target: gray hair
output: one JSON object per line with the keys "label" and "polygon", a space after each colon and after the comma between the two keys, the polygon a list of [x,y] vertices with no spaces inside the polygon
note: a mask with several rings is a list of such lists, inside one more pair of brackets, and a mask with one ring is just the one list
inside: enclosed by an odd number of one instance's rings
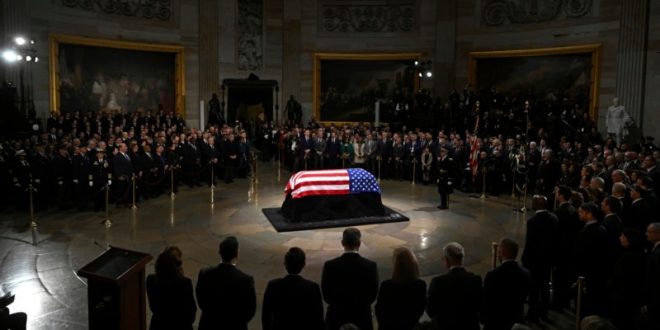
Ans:
{"label": "gray hair", "polygon": [[654,222],[649,224],[648,229],[649,229],[654,232],[659,232],[660,234],[660,222]]}
{"label": "gray hair", "polygon": [[617,193],[624,194],[626,189],[626,185],[620,182],[617,182],[613,184],[612,189],[612,193]]}
{"label": "gray hair", "polygon": [[465,255],[465,251],[463,246],[460,244],[456,242],[450,242],[443,247],[443,250],[444,256],[453,260],[460,262],[462,262],[463,259]]}
{"label": "gray hair", "polygon": [[581,328],[584,330],[615,330],[616,328],[611,322],[597,315],[592,315],[586,317],[582,319],[581,324]]}

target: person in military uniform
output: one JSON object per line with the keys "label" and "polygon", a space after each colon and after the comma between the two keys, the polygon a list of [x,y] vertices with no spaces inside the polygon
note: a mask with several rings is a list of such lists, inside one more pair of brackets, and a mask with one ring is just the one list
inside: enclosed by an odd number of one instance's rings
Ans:
{"label": "person in military uniform", "polygon": [[72,176],[73,180],[74,194],[73,198],[77,203],[78,210],[83,211],[87,208],[89,192],[89,176],[91,172],[91,163],[87,154],[87,147],[82,145],[78,147],[78,152],[73,158],[72,171],[73,175]]}
{"label": "person in military uniform", "polygon": [[113,176],[116,180],[115,191],[116,191],[113,195],[117,198],[116,202],[125,206],[129,206],[129,201],[131,197],[131,182],[133,174],[133,165],[131,159],[127,152],[128,150],[126,143],[120,143],[119,150],[113,159]]}
{"label": "person in military uniform", "polygon": [[91,165],[91,180],[89,180],[89,184],[92,191],[92,196],[94,196],[94,211],[100,211],[104,210],[105,204],[105,197],[106,191],[111,183],[110,168],[109,163],[105,156],[105,150],[97,147],[96,152],[96,156]]}
{"label": "person in military uniform", "polygon": [[31,168],[30,164],[26,159],[27,154],[24,149],[20,149],[15,152],[15,163],[12,172],[15,191],[14,195],[16,199],[15,204],[19,210],[27,210],[28,206],[28,190],[32,180]]}
{"label": "person in military uniform", "polygon": [[71,197],[72,171],[72,158],[70,157],[67,144],[61,144],[58,148],[58,153],[53,162],[53,175],[55,182],[55,194],[57,199],[57,203],[60,210],[67,210],[70,206]]}
{"label": "person in military uniform", "polygon": [[[169,188],[171,189],[170,193],[178,193],[178,186],[179,182],[178,173],[183,156],[182,155],[182,148],[179,142],[179,137],[173,134],[173,137],[170,145],[169,145],[165,154],[166,161],[164,167],[165,172],[169,175],[174,175],[173,179],[168,180],[168,186],[173,186]],[[174,174],[170,173],[170,171],[174,171]]]}
{"label": "person in military uniform", "polygon": [[449,196],[453,191],[453,179],[456,173],[456,165],[453,159],[448,154],[448,149],[443,146],[440,151],[440,154],[437,159],[438,179],[437,178],[438,192],[440,195],[440,202],[439,209],[448,209]]}

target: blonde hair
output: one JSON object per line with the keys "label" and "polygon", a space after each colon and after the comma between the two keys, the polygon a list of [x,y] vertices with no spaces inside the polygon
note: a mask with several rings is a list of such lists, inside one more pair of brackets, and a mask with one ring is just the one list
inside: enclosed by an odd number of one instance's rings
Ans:
{"label": "blonde hair", "polygon": [[415,256],[409,248],[403,247],[397,247],[393,252],[393,272],[392,277],[393,281],[398,282],[407,282],[415,280],[419,277],[419,267]]}

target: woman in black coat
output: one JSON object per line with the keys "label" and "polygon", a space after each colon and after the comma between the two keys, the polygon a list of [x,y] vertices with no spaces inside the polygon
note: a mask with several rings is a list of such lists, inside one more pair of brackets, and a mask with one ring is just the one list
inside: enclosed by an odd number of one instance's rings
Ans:
{"label": "woman in black coat", "polygon": [[643,289],[642,284],[643,284],[646,261],[645,245],[646,241],[645,235],[636,229],[629,228],[624,230],[620,237],[620,242],[623,247],[623,252],[618,259],[616,263],[611,277],[608,283],[608,291],[611,292],[611,304],[612,320],[615,326],[619,329],[635,329],[635,324],[634,319],[636,314],[641,308],[641,298]]}
{"label": "woman in black coat", "polygon": [[414,328],[417,324],[424,311],[426,304],[426,284],[424,280],[419,279],[419,268],[415,256],[408,248],[401,247],[394,250],[393,257],[393,261],[394,265],[392,279],[386,280],[381,283],[375,308],[378,325],[378,330],[409,330]]}
{"label": "woman in black coat", "polygon": [[150,308],[153,313],[150,324],[150,330],[157,330],[161,329],[174,330],[193,330],[192,325],[194,321],[197,307],[193,294],[193,289],[191,280],[184,276],[182,268],[181,253],[180,249],[176,247],[169,247],[157,257],[155,268],[155,274],[150,274],[146,280],[146,289]]}

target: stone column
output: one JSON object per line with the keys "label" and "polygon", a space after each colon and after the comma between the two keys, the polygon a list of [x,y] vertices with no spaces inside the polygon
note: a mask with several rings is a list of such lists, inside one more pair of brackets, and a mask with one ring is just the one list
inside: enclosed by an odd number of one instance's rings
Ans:
{"label": "stone column", "polygon": [[282,78],[279,119],[281,123],[283,118],[282,114],[290,95],[294,95],[299,102],[301,101],[300,79],[301,69],[301,0],[287,0],[283,2],[283,27],[282,31],[283,35],[282,62]]}
{"label": "stone column", "polygon": [[629,114],[642,129],[643,127],[643,108],[645,89],[645,81],[646,53],[648,26],[649,4],[648,0],[627,0],[621,2],[619,39],[618,60],[616,91],[617,95]]}
{"label": "stone column", "polygon": [[449,94],[449,91],[455,87],[455,79],[456,27],[456,0],[437,0],[437,16],[435,46],[435,55],[433,60],[434,78],[434,88],[435,96],[442,97],[444,102]]}
{"label": "stone column", "polygon": [[[199,98],[205,101],[205,105],[210,100],[212,93],[216,93],[220,98],[219,57],[219,23],[218,25],[219,14],[218,1],[214,0],[199,0]],[[196,109],[191,109],[188,111],[199,111]]]}

